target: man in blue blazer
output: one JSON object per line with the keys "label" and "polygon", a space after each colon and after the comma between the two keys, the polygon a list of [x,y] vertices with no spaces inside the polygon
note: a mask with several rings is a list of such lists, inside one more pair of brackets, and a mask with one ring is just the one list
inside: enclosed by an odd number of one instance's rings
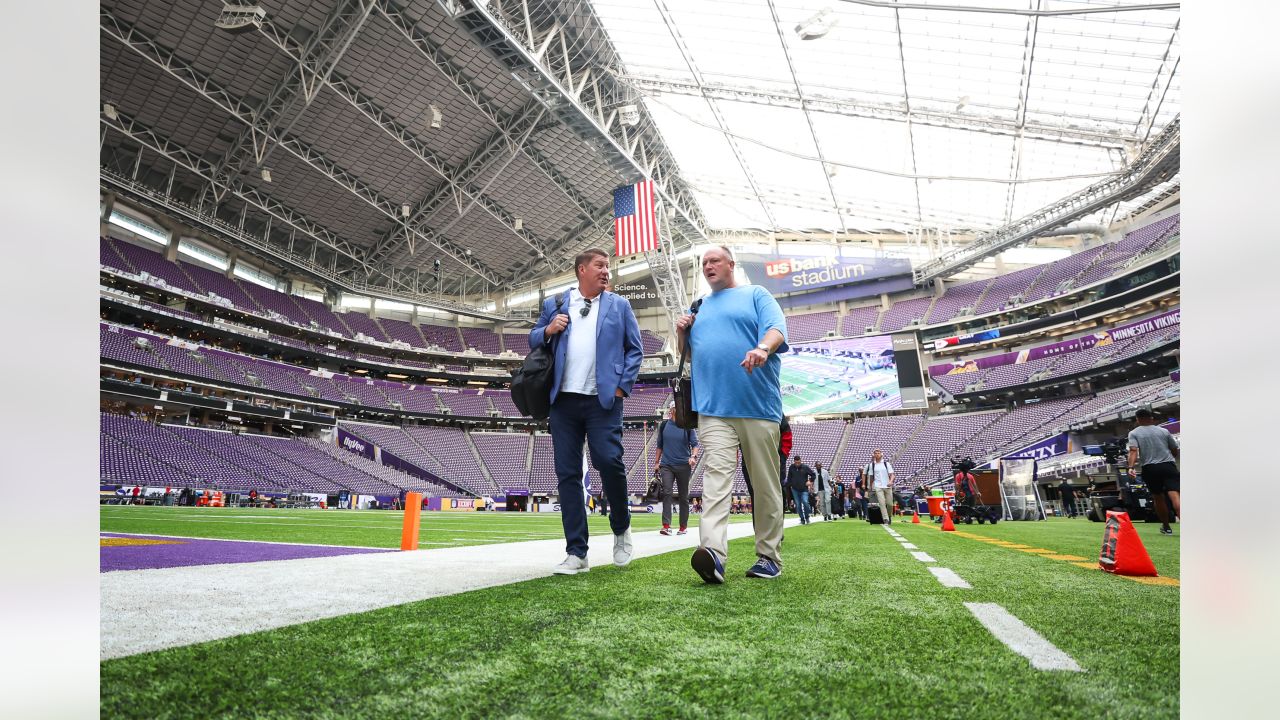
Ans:
{"label": "man in blue blazer", "polygon": [[[639,373],[643,352],[638,324],[627,299],[606,290],[610,277],[608,254],[593,247],[574,258],[578,286],[544,301],[540,318],[528,337],[531,350],[544,343],[553,343],[555,362],[549,421],[567,553],[567,558],[553,569],[557,575],[587,572],[588,529],[583,478],[584,467],[582,447],[585,439],[594,469],[598,472],[610,510],[610,524],[614,537],[614,564],[622,568],[631,561],[632,547],[622,440],[623,399],[629,395]],[[563,304],[557,313],[557,298]]]}

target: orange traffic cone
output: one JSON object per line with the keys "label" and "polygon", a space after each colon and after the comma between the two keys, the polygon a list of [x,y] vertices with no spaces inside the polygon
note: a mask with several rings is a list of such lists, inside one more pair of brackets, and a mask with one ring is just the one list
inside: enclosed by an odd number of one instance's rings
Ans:
{"label": "orange traffic cone", "polygon": [[944,531],[955,531],[956,529],[951,518],[951,514],[949,510],[944,510],[943,515],[943,520],[941,530]]}
{"label": "orange traffic cone", "polygon": [[1099,558],[1099,567],[1103,570],[1114,574],[1130,576],[1157,576],[1157,571],[1138,534],[1132,524],[1127,512],[1108,511],[1102,546]]}
{"label": "orange traffic cone", "polygon": [[918,510],[913,510],[913,517],[912,524],[920,524]]}

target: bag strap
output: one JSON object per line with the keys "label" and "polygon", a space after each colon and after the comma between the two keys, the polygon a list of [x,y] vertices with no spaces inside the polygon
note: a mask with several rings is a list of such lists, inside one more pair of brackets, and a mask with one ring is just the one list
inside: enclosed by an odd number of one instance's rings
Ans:
{"label": "bag strap", "polygon": [[[563,305],[568,301],[571,290],[566,290],[562,298],[561,296],[555,296],[556,304],[556,309],[552,316],[561,313]],[[559,335],[564,335],[561,333],[556,336],[544,340],[548,346],[554,345],[558,340]]]}
{"label": "bag strap", "polygon": [[[683,374],[683,370],[691,343],[689,336],[693,327],[690,327],[686,333],[684,347],[682,348],[680,360],[677,369],[676,377],[678,377]],[[700,298],[690,306],[690,314],[696,316],[704,299]]]}

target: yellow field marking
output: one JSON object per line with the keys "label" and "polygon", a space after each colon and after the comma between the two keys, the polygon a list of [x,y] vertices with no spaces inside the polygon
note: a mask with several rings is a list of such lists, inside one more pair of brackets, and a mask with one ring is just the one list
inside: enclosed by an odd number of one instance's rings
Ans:
{"label": "yellow field marking", "polygon": [[[955,531],[953,535],[972,539],[1010,549],[1015,549],[1026,553],[1053,560],[1063,561],[1084,569],[1101,570],[1097,562],[1089,562],[1086,558],[1068,554],[1060,554],[1054,551],[973,534],[961,531]],[[1160,576],[1154,577],[1142,577],[1119,575],[1114,576],[1148,585],[1174,587],[1181,587],[1178,579]],[[931,529],[942,531],[939,527],[928,525]]]}
{"label": "yellow field marking", "polygon": [[1152,577],[1122,576],[1117,576],[1130,580],[1144,584],[1150,585],[1163,586],[1180,587],[1180,583],[1178,579],[1160,576]]}
{"label": "yellow field marking", "polygon": [[185,544],[185,541],[171,540],[161,540],[141,538],[132,538],[100,537],[100,547],[136,546],[178,544]]}

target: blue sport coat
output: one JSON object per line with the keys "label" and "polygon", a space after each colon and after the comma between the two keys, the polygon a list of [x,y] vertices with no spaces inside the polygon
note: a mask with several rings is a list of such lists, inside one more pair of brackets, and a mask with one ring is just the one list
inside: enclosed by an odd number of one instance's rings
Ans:
{"label": "blue sport coat", "polygon": [[[643,357],[643,348],[638,324],[628,300],[606,290],[599,297],[599,314],[596,325],[596,376],[598,399],[603,409],[610,410],[614,403],[616,390],[620,389],[628,397],[637,378]],[[530,350],[557,337],[545,335],[545,328],[556,313],[556,297],[549,297],[544,301],[541,314],[529,337]],[[554,379],[550,400],[554,404],[559,392],[563,377],[568,334],[574,331],[576,318],[571,316],[569,326],[561,333],[564,337],[556,343]],[[562,312],[568,314],[568,291],[559,296],[563,303]]]}

